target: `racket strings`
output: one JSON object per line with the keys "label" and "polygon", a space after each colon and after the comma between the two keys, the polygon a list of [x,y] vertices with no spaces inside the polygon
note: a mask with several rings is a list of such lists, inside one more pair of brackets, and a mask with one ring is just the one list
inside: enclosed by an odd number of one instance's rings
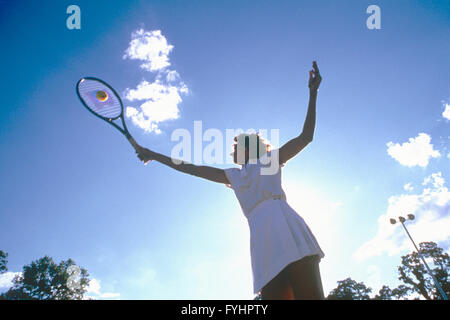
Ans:
{"label": "racket strings", "polygon": [[[106,118],[113,119],[117,118],[121,115],[122,111],[122,106],[119,99],[113,91],[108,87],[102,83],[94,80],[85,79],[80,82],[78,89],[81,97],[84,101],[87,106],[95,113],[101,116]],[[101,99],[99,98],[99,92]]]}

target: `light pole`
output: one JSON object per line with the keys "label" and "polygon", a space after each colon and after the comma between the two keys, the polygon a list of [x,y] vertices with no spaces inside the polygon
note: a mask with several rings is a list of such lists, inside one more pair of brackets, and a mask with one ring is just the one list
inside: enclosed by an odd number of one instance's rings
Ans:
{"label": "light pole", "polygon": [[[414,246],[419,256],[422,260],[433,280],[440,293],[444,300],[448,300],[448,299],[445,293],[434,276],[432,272],[428,266],[424,258],[420,252],[420,251],[413,240],[404,223],[406,220],[404,217],[400,216],[398,218]],[[412,220],[416,217],[412,214],[408,214],[407,217],[410,220]],[[391,224],[395,224],[396,220],[391,218],[390,221]]]}

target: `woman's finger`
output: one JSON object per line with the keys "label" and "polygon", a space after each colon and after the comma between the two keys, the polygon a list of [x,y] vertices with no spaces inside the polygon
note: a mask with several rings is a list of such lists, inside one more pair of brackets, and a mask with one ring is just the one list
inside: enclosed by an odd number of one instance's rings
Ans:
{"label": "woman's finger", "polygon": [[316,61],[313,61],[313,68],[316,74],[319,74],[319,71]]}

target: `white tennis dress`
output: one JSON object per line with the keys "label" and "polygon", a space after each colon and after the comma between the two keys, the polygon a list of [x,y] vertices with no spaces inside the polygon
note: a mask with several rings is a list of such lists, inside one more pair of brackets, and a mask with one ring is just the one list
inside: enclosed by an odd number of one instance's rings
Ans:
{"label": "white tennis dress", "polygon": [[248,221],[250,229],[250,246],[254,293],[260,292],[263,287],[288,265],[307,256],[317,255],[323,259],[324,254],[311,231],[305,222],[287,202],[285,194],[281,186],[281,165],[276,173],[271,175],[263,174],[261,169],[270,167],[262,163],[267,163],[266,159],[262,161],[263,157],[270,157],[270,151],[254,164],[248,163],[240,168],[233,168],[225,169],[226,175]]}

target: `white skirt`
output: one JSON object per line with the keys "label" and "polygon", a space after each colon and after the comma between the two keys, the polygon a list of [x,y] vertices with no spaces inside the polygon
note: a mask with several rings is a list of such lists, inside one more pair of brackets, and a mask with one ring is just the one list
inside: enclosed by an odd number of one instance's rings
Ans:
{"label": "white skirt", "polygon": [[250,243],[251,259],[253,278],[254,294],[260,292],[263,287],[288,265],[307,256],[317,255],[323,259],[324,254],[311,231],[305,222],[285,200],[269,199],[259,204],[251,211],[247,217],[250,229]]}

